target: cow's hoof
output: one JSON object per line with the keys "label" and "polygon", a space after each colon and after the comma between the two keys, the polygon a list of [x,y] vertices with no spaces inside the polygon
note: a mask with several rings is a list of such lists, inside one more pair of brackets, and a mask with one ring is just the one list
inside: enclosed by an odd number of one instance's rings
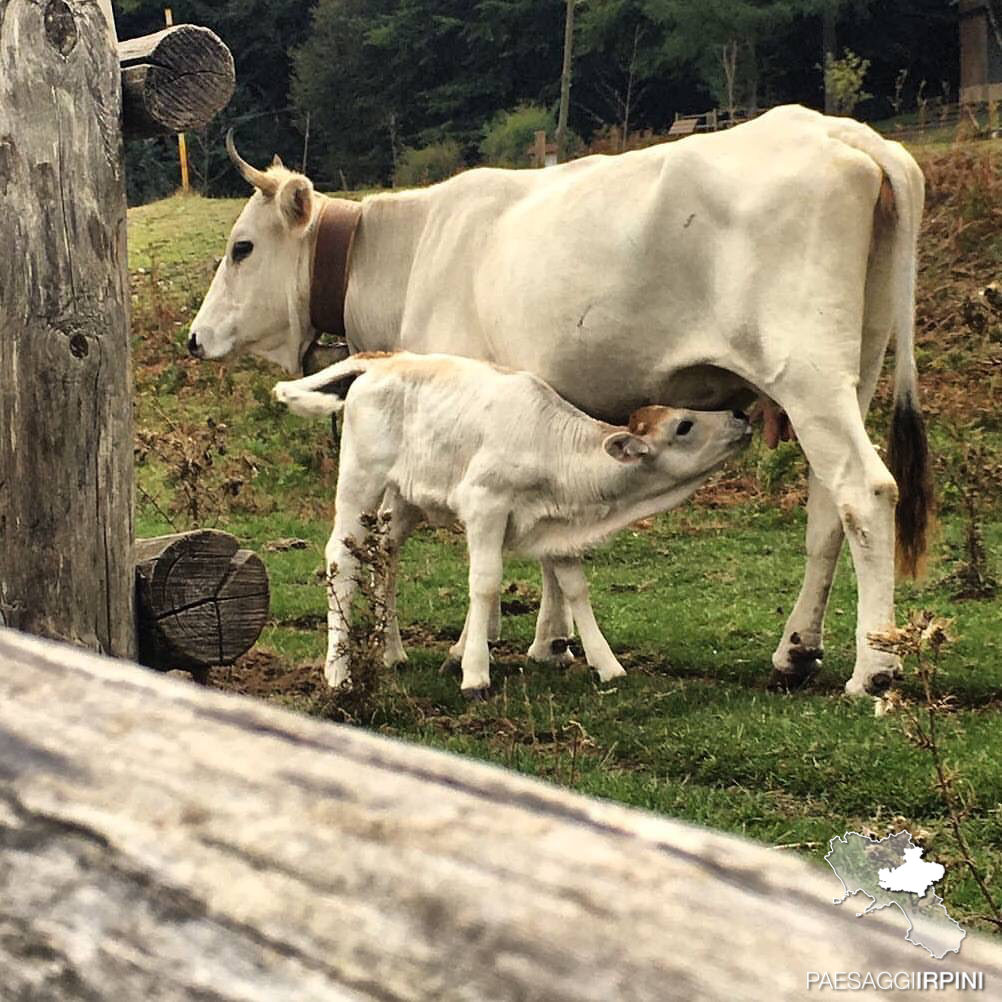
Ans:
{"label": "cow's hoof", "polygon": [[461,689],[461,693],[464,699],[468,702],[473,703],[486,701],[489,695],[489,686],[478,688]]}
{"label": "cow's hoof", "polygon": [[902,671],[899,659],[893,657],[891,660],[878,666],[870,673],[864,676],[862,672],[855,672],[846,684],[845,691],[847,695],[860,697],[864,696],[879,697],[887,693],[897,679],[901,677]]}
{"label": "cow's hoof", "polygon": [[880,672],[869,679],[866,685],[866,690],[869,695],[874,696],[881,696],[889,690],[894,681],[894,675],[888,672]]}
{"label": "cow's hoof", "polygon": [[845,689],[846,694],[852,696],[863,696],[880,697],[886,694],[901,673],[891,670],[884,670],[874,674],[861,683],[852,679],[846,684]]}
{"label": "cow's hoof", "polygon": [[406,668],[408,661],[406,653],[401,652],[397,653],[384,653],[383,662],[386,669],[390,670],[394,669],[399,670]]}
{"label": "cow's hoof", "polygon": [[821,648],[793,647],[786,652],[787,666],[775,664],[769,680],[768,687],[772,692],[793,692],[804,688],[815,678],[822,668],[823,652]]}

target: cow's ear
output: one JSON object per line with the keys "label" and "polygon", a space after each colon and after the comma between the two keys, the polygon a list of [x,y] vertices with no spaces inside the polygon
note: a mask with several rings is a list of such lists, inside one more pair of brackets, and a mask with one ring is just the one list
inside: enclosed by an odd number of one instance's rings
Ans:
{"label": "cow's ear", "polygon": [[638,461],[651,452],[651,447],[645,440],[628,432],[618,432],[608,436],[603,443],[604,450],[613,458],[622,463],[632,463]]}
{"label": "cow's ear", "polygon": [[278,205],[283,217],[290,226],[297,227],[305,226],[312,217],[314,193],[313,186],[309,179],[301,175],[292,175],[282,185],[278,194]]}

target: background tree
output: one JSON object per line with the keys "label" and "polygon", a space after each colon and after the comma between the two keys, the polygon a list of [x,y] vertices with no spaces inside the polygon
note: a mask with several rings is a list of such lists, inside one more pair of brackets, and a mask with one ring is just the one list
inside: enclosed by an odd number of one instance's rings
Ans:
{"label": "background tree", "polygon": [[576,103],[579,111],[585,113],[592,129],[614,123],[619,136],[620,150],[628,147],[631,129],[639,123],[648,125],[652,117],[647,102],[653,83],[659,83],[661,102],[666,97],[664,75],[665,68],[664,41],[661,29],[648,15],[645,0],[590,0],[578,14]]}
{"label": "background tree", "polygon": [[[210,194],[241,194],[246,189],[225,158],[221,137],[234,125],[241,150],[253,162],[266,164],[277,151],[290,166],[302,163],[307,115],[311,132],[308,170],[324,188],[390,182],[404,148],[420,151],[445,141],[457,144],[464,164],[478,163],[484,128],[500,113],[528,104],[555,111],[559,96],[566,0],[285,0],[173,0],[174,20],[200,23],[218,32],[236,58],[237,88],[233,101],[204,134],[188,135],[195,188]],[[660,0],[579,0],[576,12],[574,80],[569,109],[569,128],[586,141],[602,132],[603,149],[623,150],[636,130],[666,131],[677,112],[698,112],[735,105],[755,107],[794,101],[817,107],[823,104],[822,48],[827,24],[835,26],[839,55],[848,48],[870,63],[865,84],[875,96],[859,104],[854,114],[870,121],[914,108],[920,86],[926,99],[956,92],[958,61],[957,10],[939,0]],[[129,197],[132,203],[173,192],[178,184],[176,144],[166,139],[126,148]],[[145,34],[163,26],[163,0],[121,0],[116,6],[120,38]]]}

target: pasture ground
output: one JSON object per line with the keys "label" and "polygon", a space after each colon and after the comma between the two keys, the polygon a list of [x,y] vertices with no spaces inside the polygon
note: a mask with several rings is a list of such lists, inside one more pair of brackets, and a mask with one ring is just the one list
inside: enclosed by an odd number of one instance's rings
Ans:
{"label": "pasture ground", "polygon": [[[905,827],[949,870],[940,887],[952,915],[973,928],[984,909],[954,847],[927,755],[904,740],[901,714],[876,717],[873,704],[839,695],[851,668],[856,592],[845,555],[831,600],[824,671],[806,692],[785,696],[766,691],[770,656],[800,581],[803,563],[803,460],[796,445],[770,452],[756,446],[683,508],[624,533],[587,559],[599,622],[630,674],[613,686],[597,686],[581,661],[564,672],[539,666],[520,672],[539,597],[538,571],[532,563],[513,559],[506,564],[503,641],[495,653],[496,697],[483,704],[466,705],[455,678],[439,675],[438,666],[463,624],[466,568],[462,535],[422,528],[404,551],[400,609],[410,665],[385,679],[360,724],[387,733],[499,763],[592,794],[739,833],[822,862],[829,838],[848,829],[882,834]],[[321,553],[330,527],[336,471],[324,423],[293,419],[269,398],[277,372],[248,359],[223,366],[187,360],[183,338],[242,202],[176,197],[129,212],[137,402],[140,536],[212,524],[233,532],[267,561],[273,592],[271,619],[257,647],[234,667],[215,672],[210,684],[267,698],[307,713],[329,712],[320,674],[325,640]],[[918,326],[919,364],[943,510],[940,536],[926,581],[899,588],[899,618],[924,607],[953,619],[954,641],[941,658],[942,685],[955,699],[943,743],[967,797],[969,839],[990,884],[1002,895],[1002,726],[1002,598],[960,598],[973,507],[990,571],[1002,578],[1002,417],[1002,311],[980,292],[1002,272],[1002,175],[991,144],[926,155],[929,186]],[[870,421],[875,442],[885,438],[888,398],[885,384]],[[907,698],[918,699],[918,686],[911,678],[901,686]]]}

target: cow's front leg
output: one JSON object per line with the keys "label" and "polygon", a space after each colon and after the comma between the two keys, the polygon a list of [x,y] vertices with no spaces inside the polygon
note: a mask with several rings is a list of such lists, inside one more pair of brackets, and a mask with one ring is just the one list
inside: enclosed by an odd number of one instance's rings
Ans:
{"label": "cow's front leg", "polygon": [[[858,585],[858,606],[855,668],[845,691],[850,694],[878,694],[886,690],[900,670],[899,659],[870,645],[869,634],[883,631],[894,625],[894,521],[897,485],[868,438],[855,395],[848,390],[833,393],[830,387],[816,386],[811,393],[799,392],[787,408],[802,446],[818,482],[828,492],[849,544]],[[797,400],[812,401],[827,390],[830,403],[823,416],[818,416],[806,406],[798,408]],[[826,568],[834,559],[835,540],[829,535],[828,550],[818,565]],[[825,524],[822,507],[821,526]]]}
{"label": "cow's front leg", "polygon": [[772,660],[774,668],[771,685],[784,690],[797,688],[810,681],[820,669],[823,652],[823,628],[826,609],[844,536],[837,508],[830,494],[810,471],[807,509],[806,553],[807,559],[803,584]]}
{"label": "cow's front leg", "polygon": [[561,590],[569,603],[574,621],[578,628],[581,641],[588,664],[597,671],[600,681],[606,682],[625,673],[600,630],[594,616],[588,595],[588,587],[581,562],[578,558],[561,558],[553,561],[553,567]]}
{"label": "cow's front leg", "polygon": [[502,546],[506,521],[504,516],[483,515],[465,520],[469,555],[469,609],[462,641],[462,692],[469,698],[482,697],[490,687],[490,656],[488,640],[491,616],[498,601],[502,577]]}
{"label": "cow's front leg", "polygon": [[527,653],[529,660],[566,666],[574,661],[574,657],[568,645],[573,634],[573,619],[570,606],[560,586],[551,560],[545,558],[540,561],[542,580],[541,598],[534,639]]}

